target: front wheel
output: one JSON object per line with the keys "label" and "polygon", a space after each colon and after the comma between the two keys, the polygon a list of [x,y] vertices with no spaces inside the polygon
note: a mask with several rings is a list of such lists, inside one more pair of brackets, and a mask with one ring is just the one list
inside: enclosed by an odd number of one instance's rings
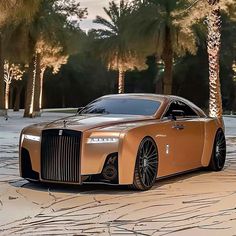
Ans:
{"label": "front wheel", "polygon": [[211,158],[209,166],[209,169],[213,171],[221,171],[223,168],[225,163],[226,157],[226,143],[225,136],[223,130],[218,130],[216,134],[215,140],[214,144]]}
{"label": "front wheel", "polygon": [[153,139],[149,137],[145,137],[140,144],[137,155],[135,168],[134,177],[134,181],[132,187],[133,188],[137,190],[142,190],[142,191],[150,189],[154,184],[157,176],[158,164],[158,152],[157,147]]}

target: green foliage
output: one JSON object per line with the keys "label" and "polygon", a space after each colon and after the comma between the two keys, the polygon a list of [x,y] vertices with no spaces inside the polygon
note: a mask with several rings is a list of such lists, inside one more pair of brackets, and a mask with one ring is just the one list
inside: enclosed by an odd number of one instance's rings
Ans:
{"label": "green foliage", "polygon": [[[117,91],[116,73],[107,70],[107,66],[117,71],[121,65],[127,71],[125,86],[127,92],[155,92],[155,84],[163,75],[163,64],[157,65],[156,61],[162,58],[166,40],[166,30],[170,29],[171,42],[174,53],[174,75],[173,93],[190,99],[203,108],[208,107],[208,61],[206,51],[206,27],[203,23],[203,18],[209,10],[203,0],[198,1],[195,6],[190,5],[195,1],[187,0],[155,0],[111,1],[108,8],[103,8],[106,14],[105,18],[98,16],[94,22],[101,28],[97,30],[92,30],[86,35],[79,27],[81,21],[87,14],[87,10],[80,7],[79,1],[73,0],[1,0],[0,5],[1,14],[0,21],[0,27],[4,48],[4,58],[16,63],[28,64],[30,59],[42,43],[51,50],[44,50],[44,57],[50,58],[52,62],[70,56],[68,62],[61,68],[58,74],[53,74],[51,68],[46,70],[44,107],[75,107],[84,105],[95,98],[108,93],[113,93]],[[236,109],[235,94],[236,88],[233,78],[232,66],[236,58],[236,48],[235,41],[236,35],[235,12],[235,0],[226,1],[222,0],[221,5],[224,11],[223,18],[221,60],[221,78],[224,107],[229,110]]]}
{"label": "green foliage", "polygon": [[46,73],[45,88],[45,94],[43,103],[45,107],[77,107],[84,106],[92,100],[100,96],[107,94],[114,93],[115,89],[115,74],[112,72],[108,72],[106,66],[98,59],[94,57],[92,51],[89,51],[77,54],[70,57],[67,64],[63,66],[59,73],[54,76],[49,69]]}
{"label": "green foliage", "polygon": [[196,51],[196,38],[193,31],[191,27],[186,28],[182,28],[178,23],[179,17],[182,17],[178,12],[185,10],[187,6],[187,2],[184,0],[177,1],[175,0],[149,0],[143,1],[137,0],[139,1],[134,1],[134,5],[135,9],[130,19],[130,27],[127,32],[130,36],[130,38],[136,46],[137,48],[148,47],[149,54],[156,53],[160,57],[162,57],[166,41],[167,41],[167,31],[171,32],[170,33],[170,39],[172,46],[175,55],[183,55],[187,52],[194,54]]}
{"label": "green foliage", "polygon": [[38,12],[41,1],[42,0],[1,0],[0,3],[0,10],[1,14],[0,19],[0,27],[3,27],[8,24],[17,23],[20,21],[31,21],[32,17]]}
{"label": "green foliage", "polygon": [[[4,29],[5,48],[6,56],[25,63],[29,62],[37,47],[37,42],[42,40],[52,46],[61,46],[63,50],[63,55],[74,53],[76,53],[79,49],[78,39],[83,38],[84,33],[80,29],[78,23],[86,14],[86,9],[79,8],[80,5],[73,0],[67,1],[67,4],[62,6],[62,2],[58,0],[37,0],[37,12],[32,16],[30,21],[27,21],[21,18],[16,22],[12,22],[6,25]],[[75,19],[73,22],[69,19],[72,17]],[[36,0],[31,0],[33,4],[35,1]]]}
{"label": "green foliage", "polygon": [[99,16],[94,20],[94,23],[98,24],[103,28],[94,30],[90,33],[95,36],[95,43],[98,53],[104,60],[108,64],[108,68],[116,70],[122,69],[124,71],[135,68],[139,68],[144,66],[144,56],[138,52],[134,50],[131,43],[127,39],[126,35],[127,21],[128,17],[132,14],[133,9],[131,4],[127,1],[121,0],[119,4],[112,0],[109,4],[109,8],[103,8],[109,20]]}

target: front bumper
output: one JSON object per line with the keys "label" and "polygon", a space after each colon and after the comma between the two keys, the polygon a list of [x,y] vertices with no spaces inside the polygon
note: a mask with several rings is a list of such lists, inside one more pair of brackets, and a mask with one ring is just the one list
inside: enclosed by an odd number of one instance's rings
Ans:
{"label": "front bumper", "polygon": [[54,183],[71,184],[75,184],[79,185],[90,182],[102,182],[114,184],[119,184],[118,157],[118,150],[119,146],[118,143],[106,145],[107,144],[88,144],[86,141],[89,136],[78,131],[67,130],[63,130],[62,135],[59,136],[59,130],[53,129],[51,130],[43,130],[41,134],[41,141],[37,142],[30,140],[24,140],[21,142],[20,153],[20,173],[23,178],[35,181]]}
{"label": "front bumper", "polygon": [[80,185],[90,183],[99,183],[112,184],[116,185],[119,184],[118,158],[118,153],[113,153],[107,156],[103,167],[101,173],[95,174],[83,175],[79,175],[80,177],[79,181],[75,182],[70,181],[52,180],[42,178],[42,176],[41,172],[36,172],[38,171],[33,170],[30,156],[28,151],[24,148],[22,148],[21,155],[21,167],[20,165],[21,173],[21,177],[34,182],[54,183],[67,184],[76,185]]}

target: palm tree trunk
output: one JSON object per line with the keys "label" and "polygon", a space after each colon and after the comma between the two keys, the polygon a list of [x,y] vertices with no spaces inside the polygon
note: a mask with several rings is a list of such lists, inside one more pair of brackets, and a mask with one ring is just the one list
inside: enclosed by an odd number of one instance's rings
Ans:
{"label": "palm tree trunk", "polygon": [[8,110],[9,108],[9,97],[10,87],[10,83],[6,82],[5,89],[5,109]]}
{"label": "palm tree trunk", "polygon": [[171,39],[170,29],[167,26],[166,31],[166,40],[164,48],[162,57],[164,64],[165,68],[164,69],[164,79],[163,77],[164,94],[168,95],[171,94],[172,94],[173,73],[173,51]]}
{"label": "palm tree trunk", "polygon": [[209,97],[209,116],[212,117],[216,117],[221,118],[222,116],[222,105],[221,88],[219,72],[220,68],[219,63],[220,58],[221,36],[221,20],[220,9],[218,5],[219,1],[215,0],[208,0],[208,2],[212,7],[213,8],[211,12],[208,16],[207,22],[208,24],[208,43],[207,45],[209,61],[209,88],[210,92]]}
{"label": "palm tree trunk", "polygon": [[13,110],[15,111],[19,111],[20,107],[20,98],[21,92],[23,87],[21,86],[16,86],[16,92],[14,104]]}
{"label": "palm tree trunk", "polygon": [[122,66],[119,67],[119,71],[118,86],[118,93],[120,94],[124,93],[124,85],[125,75],[125,71],[124,71]]}
{"label": "palm tree trunk", "polygon": [[35,85],[34,102],[34,115],[36,116],[40,116],[40,101],[41,85],[41,58],[40,53],[37,53],[36,58],[36,62],[35,73]]}
{"label": "palm tree trunk", "polygon": [[42,109],[43,97],[43,87],[44,73],[46,68],[42,68],[41,70],[40,77],[40,92],[39,105],[40,109]]}
{"label": "palm tree trunk", "polygon": [[4,87],[5,89],[4,74],[4,62],[3,53],[2,36],[0,31],[0,116],[4,116],[8,113],[7,112],[5,109],[5,102],[4,104],[5,96],[5,91]]}
{"label": "palm tree trunk", "polygon": [[155,93],[158,94],[162,94],[163,92],[163,78],[159,78],[156,83],[155,86]]}
{"label": "palm tree trunk", "polygon": [[35,84],[36,70],[35,68],[36,56],[33,56],[33,57],[30,63],[29,64],[29,73],[26,90],[25,106],[24,117],[34,117],[33,110],[34,112],[34,102]]}
{"label": "palm tree trunk", "polygon": [[13,98],[14,92],[12,87],[10,87],[10,93],[9,97],[10,95],[9,102],[9,109],[12,109],[13,107]]}

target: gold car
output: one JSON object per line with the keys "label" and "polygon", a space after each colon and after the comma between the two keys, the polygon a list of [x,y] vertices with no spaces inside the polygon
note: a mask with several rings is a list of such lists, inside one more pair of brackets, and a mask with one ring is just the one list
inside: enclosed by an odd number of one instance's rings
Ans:
{"label": "gold car", "polygon": [[72,116],[52,122],[32,125],[23,129],[20,139],[20,172],[22,177],[30,181],[34,181],[69,184],[102,183],[122,185],[130,185],[137,190],[146,190],[151,188],[157,179],[204,167],[219,172],[224,166],[226,155],[226,146],[223,121],[220,119],[208,117],[202,110],[188,100],[179,97],[150,94],[124,94],[122,95],[112,95],[104,96],[92,102]]}

